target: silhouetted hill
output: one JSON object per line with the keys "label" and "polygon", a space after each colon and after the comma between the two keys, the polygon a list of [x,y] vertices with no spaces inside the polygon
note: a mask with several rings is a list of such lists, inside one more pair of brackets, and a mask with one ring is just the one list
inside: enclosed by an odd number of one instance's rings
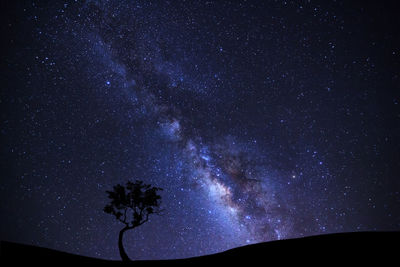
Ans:
{"label": "silhouetted hill", "polygon": [[[136,266],[173,265],[202,264],[223,263],[225,266],[229,264],[255,264],[290,263],[301,264],[323,265],[332,263],[347,264],[351,263],[355,264],[366,263],[371,264],[375,263],[380,265],[398,262],[400,232],[357,232],[355,233],[346,233],[323,235],[294,239],[275,241],[250,245],[229,250],[221,253],[199,257],[175,260],[145,261],[135,261],[129,264]],[[111,261],[98,259],[75,255],[49,249],[3,241],[1,243],[1,253],[2,263],[7,262],[10,264],[2,266],[16,266],[19,264],[47,264],[52,266],[56,263],[71,264],[76,264],[101,266],[120,265],[125,263],[117,261]]]}

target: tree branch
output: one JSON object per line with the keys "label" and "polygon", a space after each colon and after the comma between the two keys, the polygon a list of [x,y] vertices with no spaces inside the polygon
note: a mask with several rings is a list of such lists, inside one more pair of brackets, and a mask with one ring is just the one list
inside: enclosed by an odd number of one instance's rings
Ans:
{"label": "tree branch", "polygon": [[153,211],[153,213],[161,216],[162,215],[164,214],[160,214],[164,211],[166,210],[164,209],[158,209],[160,210]]}
{"label": "tree branch", "polygon": [[126,218],[127,208],[125,206],[124,214],[124,218],[123,220],[126,224]]}
{"label": "tree branch", "polygon": [[144,209],[144,207],[140,208],[140,214],[139,212],[140,217],[142,217]]}
{"label": "tree branch", "polygon": [[137,226],[139,226],[143,224],[148,221],[149,216],[148,212],[146,215],[146,219],[139,223]]}
{"label": "tree branch", "polygon": [[125,221],[119,218],[116,219],[121,222],[127,226],[130,226],[128,225],[130,224]]}
{"label": "tree branch", "polygon": [[129,224],[130,223],[126,222],[126,217],[127,209],[125,206],[124,214],[124,218],[122,219],[119,217],[117,217],[117,220],[121,222],[127,226],[128,228]]}

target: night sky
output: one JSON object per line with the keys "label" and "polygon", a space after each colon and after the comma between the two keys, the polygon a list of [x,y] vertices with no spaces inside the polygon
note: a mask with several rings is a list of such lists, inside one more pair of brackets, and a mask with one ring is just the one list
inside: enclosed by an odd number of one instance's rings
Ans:
{"label": "night sky", "polygon": [[252,243],[339,232],[400,230],[400,37],[398,8],[389,1],[192,1],[42,1],[1,1],[1,183],[0,187],[1,239],[35,245],[83,255],[108,259],[119,259],[117,240],[122,224],[102,210],[109,201],[105,192],[117,184],[138,179],[164,189],[161,193],[163,214],[152,216],[149,222],[127,233],[124,238],[126,250],[132,259],[155,259],[178,258],[209,254]]}

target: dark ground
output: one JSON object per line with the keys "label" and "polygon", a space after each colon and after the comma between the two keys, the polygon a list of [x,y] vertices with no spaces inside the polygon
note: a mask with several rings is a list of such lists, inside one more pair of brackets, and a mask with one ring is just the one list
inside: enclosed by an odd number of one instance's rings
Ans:
{"label": "dark ground", "polygon": [[[320,266],[328,264],[378,264],[380,265],[398,262],[398,242],[400,239],[400,232],[359,232],[355,233],[345,233],[324,235],[295,239],[276,241],[256,244],[233,249],[221,253],[205,256],[185,259],[153,261],[136,261],[129,263],[135,266],[168,265],[206,264],[221,263],[225,265],[230,264],[257,264],[261,263],[267,265],[273,263],[315,264]],[[27,264],[54,265],[55,263],[103,266],[118,265],[124,264],[121,262],[104,260],[75,255],[49,249],[3,241],[1,243],[1,258],[2,264],[6,262],[15,266],[18,264]]]}

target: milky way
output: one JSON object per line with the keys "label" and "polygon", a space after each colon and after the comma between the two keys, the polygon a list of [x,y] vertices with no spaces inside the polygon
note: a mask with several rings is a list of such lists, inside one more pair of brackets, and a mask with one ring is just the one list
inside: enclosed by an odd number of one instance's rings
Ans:
{"label": "milky way", "polygon": [[159,259],[189,257],[217,252],[251,243],[347,231],[400,230],[399,155],[400,116],[398,91],[399,77],[399,32],[393,27],[396,16],[390,6],[371,5],[357,6],[346,1],[314,2],[265,1],[261,3],[217,1],[182,3],[175,1],[100,1],[36,3],[8,3],[3,30],[7,40],[2,69],[2,140],[1,163],[3,175],[1,189],[2,239],[37,245],[84,255],[118,260],[117,235],[122,226],[101,210],[107,202],[106,191],[116,184],[138,179],[164,189],[162,195],[164,213],[126,235],[125,246],[131,259]]}
{"label": "milky way", "polygon": [[[146,56],[137,61],[135,67],[129,68],[129,64],[134,60],[119,50],[113,53],[112,46],[121,47],[120,38],[107,42],[97,35],[96,42],[102,43],[101,55],[107,55],[109,66],[114,66],[113,71],[119,73],[126,88],[126,94],[137,96],[139,90],[140,96],[135,99],[133,105],[143,105],[145,109],[154,119],[153,126],[155,130],[159,129],[166,139],[174,143],[179,149],[181,156],[186,161],[186,168],[190,168],[190,175],[187,179],[189,184],[195,188],[201,188],[203,193],[209,196],[211,202],[215,204],[233,224],[228,227],[247,229],[249,238],[245,242],[279,239],[292,236],[291,227],[294,218],[299,218],[293,214],[286,214],[291,208],[287,204],[276,199],[274,189],[268,188],[268,181],[273,184],[273,178],[262,172],[253,174],[250,170],[254,170],[254,166],[250,167],[245,165],[255,161],[258,156],[253,150],[252,159],[247,151],[236,146],[233,140],[226,141],[218,136],[212,136],[216,139],[209,144],[203,143],[201,133],[196,133],[197,128],[188,129],[190,125],[186,126],[185,122],[190,121],[180,110],[178,105],[168,102],[164,104],[160,97],[164,92],[159,91],[192,90],[191,85],[183,84],[177,87],[174,72],[168,69],[174,65],[162,58],[162,49],[155,44],[155,40],[145,40],[145,42],[153,44],[151,48],[146,47],[146,51],[153,56],[152,62],[148,63]],[[141,48],[147,45],[134,39],[136,44],[128,47],[135,52],[134,57],[142,53]],[[293,206],[294,202],[288,204]]]}

